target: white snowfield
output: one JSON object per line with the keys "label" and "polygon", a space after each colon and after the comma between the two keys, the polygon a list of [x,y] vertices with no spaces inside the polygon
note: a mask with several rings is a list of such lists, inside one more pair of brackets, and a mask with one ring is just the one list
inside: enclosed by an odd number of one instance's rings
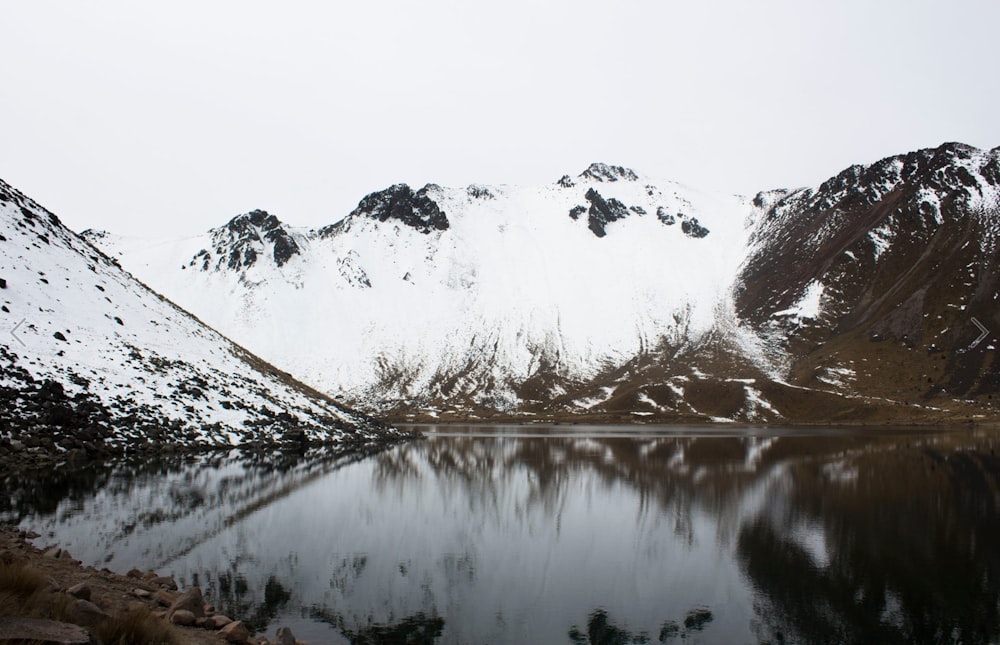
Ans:
{"label": "white snowfield", "polygon": [[108,442],[142,441],[149,427],[162,428],[167,439],[186,444],[236,444],[253,439],[267,439],[282,431],[300,429],[313,439],[353,442],[392,433],[364,416],[345,409],[295,383],[149,289],[27,197],[0,181],[0,276],[3,280],[0,346],[3,356],[0,387],[24,393],[48,378],[61,384],[69,398],[86,393],[109,409],[115,433]]}
{"label": "white snowfield", "polygon": [[[490,186],[459,188],[426,187],[426,193],[447,217],[449,228],[425,233],[397,219],[380,220],[355,211],[330,231],[284,227],[301,251],[279,267],[265,231],[250,228],[258,260],[234,271],[219,261],[218,242],[232,242],[226,227],[187,239],[160,241],[89,232],[89,237],[138,276],[213,327],[320,390],[375,408],[382,401],[414,399],[453,385],[451,392],[472,393],[487,406],[512,409],[519,403],[514,387],[543,369],[568,379],[583,380],[667,342],[677,347],[694,341],[715,326],[720,308],[727,309],[732,285],[744,255],[754,209],[747,198],[706,193],[674,183],[641,177],[626,169],[596,164],[576,178],[540,187]],[[587,210],[572,218],[573,207],[592,207],[586,195],[593,188],[605,201],[618,200],[628,215],[605,225],[602,238],[591,229]],[[690,234],[700,228],[708,233],[701,238]]]}
{"label": "white snowfield", "polygon": [[[846,169],[817,188],[765,191],[752,198],[709,193],[601,163],[545,186],[392,187],[365,197],[350,215],[331,215],[331,225],[316,230],[286,226],[264,211],[253,211],[195,237],[173,240],[125,238],[98,231],[83,234],[156,289],[231,338],[318,389],[371,411],[400,410],[465,415],[475,407],[527,414],[551,403],[557,411],[585,413],[609,409],[707,416],[688,401],[689,385],[739,376],[786,384],[792,359],[783,340],[796,331],[829,324],[837,315],[838,290],[828,273],[797,281],[780,275],[764,278],[781,304],[772,311],[756,302],[767,323],[753,328],[735,298],[749,287],[743,280],[762,259],[793,256],[804,262],[857,223],[855,215],[913,187],[924,228],[947,226],[940,205],[948,202],[950,217],[997,218],[1000,148],[984,152],[961,144],[946,144]],[[844,255],[878,264],[893,253],[895,235],[908,235],[913,224],[909,211],[890,212]],[[768,420],[782,415],[747,384],[744,407],[733,419]],[[674,392],[639,390],[633,403],[623,402],[633,370],[651,366],[661,370],[642,383]],[[995,249],[996,226],[987,225],[981,244]]]}

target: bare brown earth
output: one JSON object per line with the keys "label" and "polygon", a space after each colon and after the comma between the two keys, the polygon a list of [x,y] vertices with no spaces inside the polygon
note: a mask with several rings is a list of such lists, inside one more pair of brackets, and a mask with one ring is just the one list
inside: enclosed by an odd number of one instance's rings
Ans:
{"label": "bare brown earth", "polygon": [[[68,596],[67,591],[77,585],[83,584],[90,588],[90,601],[113,618],[122,619],[130,614],[147,609],[175,636],[175,642],[210,645],[218,645],[227,641],[220,631],[170,625],[165,619],[168,603],[179,595],[176,584],[169,578],[160,577],[154,572],[130,572],[125,575],[105,569],[84,566],[65,551],[54,546],[39,549],[30,542],[37,536],[12,526],[0,525],[0,566],[26,565],[46,578],[53,601],[74,600]],[[258,644],[268,642],[262,638],[251,638],[242,642]],[[1,633],[0,642],[4,642]]]}

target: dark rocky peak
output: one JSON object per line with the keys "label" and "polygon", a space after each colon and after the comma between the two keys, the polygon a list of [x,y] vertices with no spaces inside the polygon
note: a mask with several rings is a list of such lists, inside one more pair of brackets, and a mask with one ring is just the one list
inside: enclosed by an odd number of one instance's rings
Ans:
{"label": "dark rocky peak", "polygon": [[776,190],[761,191],[756,194],[752,202],[755,207],[764,210],[768,210],[772,208],[778,203],[790,195],[793,191],[785,189],[774,189]]}
{"label": "dark rocky peak", "polygon": [[[1000,155],[983,152],[973,147],[959,143],[946,143],[936,148],[930,148],[885,158],[869,165],[853,165],[826,181],[809,197],[810,208],[821,210],[833,209],[847,211],[871,207],[896,190],[909,194],[921,190],[931,190],[941,199],[967,204],[983,196],[983,188],[1000,186]],[[803,195],[793,194],[788,197],[797,201]]]}
{"label": "dark rocky peak", "polygon": [[[621,202],[614,198],[605,199],[597,190],[590,188],[585,195],[586,200],[590,203],[588,214],[588,228],[598,237],[604,237],[606,233],[606,224],[622,219],[629,215],[629,209]],[[576,219],[583,213],[577,209],[570,212],[570,216]]]}
{"label": "dark rocky peak", "polygon": [[373,219],[384,222],[390,219],[396,220],[424,234],[429,234],[433,231],[443,231],[451,227],[446,215],[429,195],[441,189],[437,185],[430,184],[415,192],[407,184],[396,184],[384,190],[372,193],[364,197],[344,221],[323,228],[318,233],[323,237],[328,237],[349,229],[351,221],[361,218]]}
{"label": "dark rocky peak", "polygon": [[569,188],[575,186],[575,183],[569,175],[564,175],[557,181],[557,185],[558,185],[564,188]]}
{"label": "dark rocky peak", "polygon": [[244,235],[251,232],[251,228],[255,228],[265,232],[281,228],[282,224],[277,217],[263,210],[258,209],[234,217],[223,227],[239,235]]}
{"label": "dark rocky peak", "polygon": [[633,170],[619,166],[613,166],[601,163],[592,163],[588,168],[579,175],[580,179],[587,180],[587,179],[600,182],[615,182],[621,180],[630,181],[634,181],[638,180],[638,176]]}
{"label": "dark rocky peak", "polygon": [[277,217],[263,210],[255,210],[234,217],[225,225],[211,232],[213,250],[205,249],[199,251],[191,261],[188,266],[200,266],[203,270],[227,268],[237,271],[251,267],[256,263],[259,257],[270,257],[277,267],[281,267],[297,254],[301,253],[299,246]]}

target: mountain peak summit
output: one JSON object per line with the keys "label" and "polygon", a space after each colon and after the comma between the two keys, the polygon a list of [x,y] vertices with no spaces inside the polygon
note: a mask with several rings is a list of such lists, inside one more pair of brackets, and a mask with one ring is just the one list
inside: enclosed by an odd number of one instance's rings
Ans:
{"label": "mountain peak summit", "polygon": [[213,254],[207,249],[203,249],[191,260],[190,265],[200,264],[203,270],[207,270],[214,265],[216,269],[226,266],[235,271],[248,268],[255,264],[260,255],[271,256],[276,266],[281,267],[294,256],[300,253],[299,245],[277,217],[264,210],[258,209],[233,217],[227,224],[210,232],[215,258],[213,263]]}
{"label": "mountain peak summit", "polygon": [[600,163],[593,163],[577,177],[581,179],[588,179],[600,182],[615,182],[620,180],[631,181],[637,181],[639,177],[634,170],[621,166],[617,166]]}

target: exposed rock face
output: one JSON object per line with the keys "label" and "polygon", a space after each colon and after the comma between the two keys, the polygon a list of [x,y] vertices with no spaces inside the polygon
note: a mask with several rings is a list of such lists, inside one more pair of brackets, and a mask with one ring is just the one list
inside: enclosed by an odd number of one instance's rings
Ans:
{"label": "exposed rock face", "polygon": [[590,188],[585,195],[590,207],[588,211],[588,226],[595,236],[603,238],[606,234],[606,227],[608,223],[623,219],[628,216],[629,210],[622,202],[614,198],[604,199],[596,189]]}
{"label": "exposed rock face", "polygon": [[[407,184],[396,184],[384,190],[372,193],[363,198],[355,210],[351,212],[346,221],[362,218],[369,218],[384,222],[391,219],[396,220],[424,234],[429,234],[434,231],[443,231],[449,229],[449,222],[446,215],[430,196],[430,192],[436,187],[429,185],[415,192]],[[330,236],[343,228],[344,222],[323,228],[319,232],[321,236]]]}
{"label": "exposed rock face", "polygon": [[206,271],[212,268],[218,269],[224,266],[233,271],[239,271],[253,266],[262,255],[269,254],[274,262],[279,268],[300,252],[299,246],[277,217],[262,210],[255,210],[248,213],[236,216],[224,226],[212,232],[213,252],[206,249],[199,251],[190,262],[188,266],[194,266]]}
{"label": "exposed rock face", "polygon": [[[997,233],[1000,228],[1000,154],[959,144],[946,145],[887,158],[867,166],[853,165],[813,190],[779,191],[758,194],[754,203],[764,211],[752,241],[754,250],[741,273],[736,299],[737,313],[793,356],[792,372],[802,385],[844,387],[892,399],[928,402],[941,397],[988,397],[1000,392],[1000,366],[991,357],[991,340],[970,348],[979,333],[972,317],[996,333],[1000,326],[996,295],[1000,290]],[[809,293],[815,296],[821,312],[808,320],[790,314]]]}
{"label": "exposed rock face", "polygon": [[580,179],[587,179],[600,182],[615,182],[620,180],[629,181],[638,181],[638,176],[633,170],[619,166],[615,166],[602,163],[593,163],[584,171],[579,176]]}
{"label": "exposed rock face", "polygon": [[681,227],[684,234],[694,238],[704,238],[709,234],[709,230],[699,224],[697,218],[690,218],[682,221]]}

